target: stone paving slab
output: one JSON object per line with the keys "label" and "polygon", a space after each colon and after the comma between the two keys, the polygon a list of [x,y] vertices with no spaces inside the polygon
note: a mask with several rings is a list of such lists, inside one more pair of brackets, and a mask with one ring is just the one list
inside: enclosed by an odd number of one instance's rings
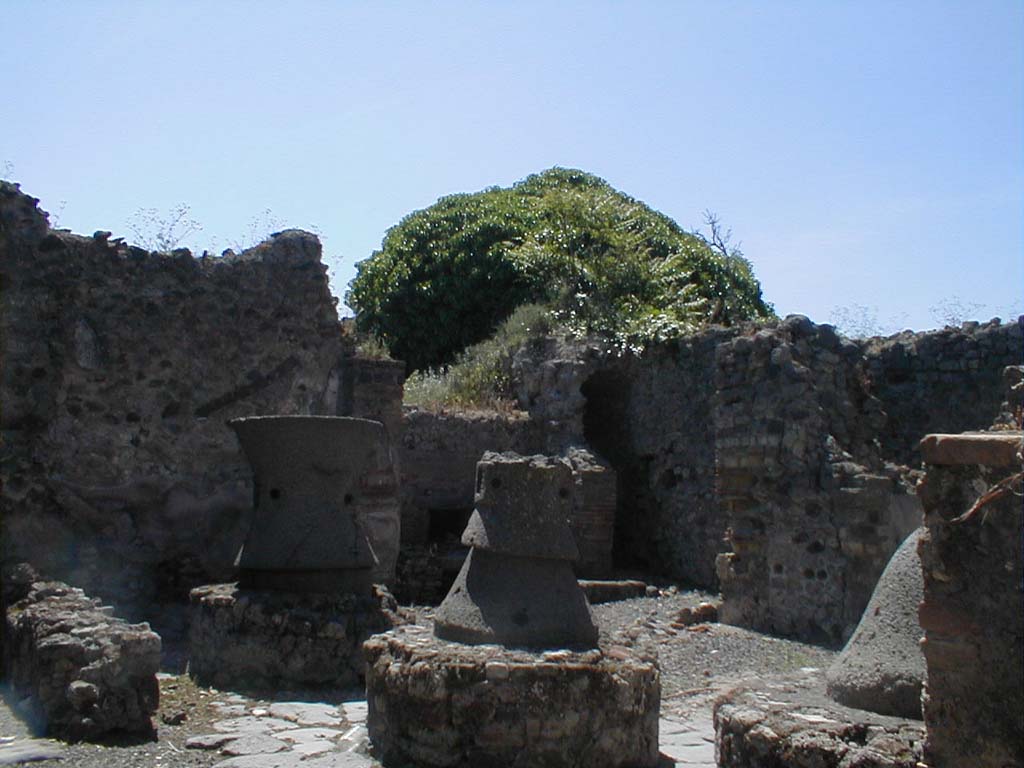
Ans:
{"label": "stone paving slab", "polygon": [[0,765],[13,765],[44,760],[63,758],[65,750],[58,742],[45,739],[19,739],[0,744]]}
{"label": "stone paving slab", "polygon": [[272,754],[262,754],[233,757],[215,764],[212,768],[307,768],[309,762],[303,762],[304,755],[291,751]]}
{"label": "stone paving slab", "polygon": [[380,763],[365,755],[355,752],[345,752],[343,753],[335,753],[305,761],[301,764],[302,768],[379,768]]}
{"label": "stone paving slab", "polygon": [[215,723],[213,727],[216,731],[228,733],[265,733],[295,728],[297,724],[281,719],[267,716],[261,717],[253,715],[244,715],[246,716],[235,717]]}
{"label": "stone paving slab", "polygon": [[290,749],[290,745],[284,741],[262,733],[248,733],[230,741],[221,747],[221,753],[230,756],[238,756],[264,754],[271,754],[285,751]]}
{"label": "stone paving slab", "polygon": [[218,749],[238,737],[238,733],[218,733],[216,734],[204,734],[191,737],[186,740],[185,744],[186,748],[192,749],[209,750]]}
{"label": "stone paving slab", "polygon": [[[280,702],[264,707],[245,708],[246,714],[230,717],[213,725],[217,733],[193,737],[186,744],[192,748],[220,749],[227,759],[216,764],[213,768],[379,768],[380,763],[365,754],[368,744],[366,701],[349,701],[338,705],[301,702]],[[703,709],[686,718],[664,717],[659,721],[659,746],[664,764],[697,768],[715,768],[714,727],[710,709]],[[231,714],[236,714],[235,706],[245,706],[232,702]],[[312,721],[318,725],[298,727]]]}
{"label": "stone paving slab", "polygon": [[672,718],[662,718],[659,722],[659,748],[661,753],[675,761],[679,766],[706,766],[712,768],[716,765],[715,754],[715,734],[713,720],[710,712],[687,720],[679,720]]}
{"label": "stone paving slab", "polygon": [[277,737],[292,744],[292,749],[308,756],[317,755],[331,751],[338,747],[338,738],[343,735],[342,731],[336,729],[322,728],[302,728],[280,732]]}
{"label": "stone paving slab", "polygon": [[342,724],[342,717],[338,706],[321,703],[293,702],[280,702],[270,705],[269,710],[270,716],[296,723],[301,726],[337,726]]}
{"label": "stone paving slab", "polygon": [[352,724],[360,724],[365,723],[368,715],[368,703],[364,700],[359,700],[345,702],[340,705],[344,716],[347,721]]}

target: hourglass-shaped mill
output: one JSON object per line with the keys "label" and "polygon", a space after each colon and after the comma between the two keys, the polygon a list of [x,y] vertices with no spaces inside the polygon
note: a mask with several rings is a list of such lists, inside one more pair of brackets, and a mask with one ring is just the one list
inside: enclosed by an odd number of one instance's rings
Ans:
{"label": "hourglass-shaped mill", "polygon": [[601,649],[587,602],[570,566],[577,552],[570,528],[572,471],[566,458],[486,453],[477,466],[476,508],[461,540],[473,548],[447,597],[436,612],[434,629],[413,623],[373,637],[364,644],[369,737],[386,765],[410,764],[440,768],[456,766],[547,766],[551,768],[652,768],[658,764],[659,674],[656,660],[625,646]]}
{"label": "hourglass-shaped mill", "polygon": [[435,614],[435,634],[441,638],[469,644],[495,643],[507,646],[543,648],[596,645],[598,633],[585,596],[571,567],[579,555],[569,524],[573,477],[570,465],[563,459],[488,453],[478,465],[475,509],[462,536],[462,543],[472,548],[448,595]]}
{"label": "hourglass-shaped mill", "polygon": [[339,417],[291,416],[237,418],[228,423],[235,431],[254,472],[254,508],[251,526],[236,563],[240,570],[241,586],[296,591],[369,593],[376,558],[356,512],[367,489],[364,477],[385,470],[389,462],[382,424],[369,420]]}
{"label": "hourglass-shaped mill", "polygon": [[397,515],[396,480],[382,423],[363,419],[317,416],[270,416],[238,419],[228,422],[236,433],[254,472],[254,507],[251,526],[238,557],[239,583],[201,586],[191,591],[190,674],[203,684],[235,688],[344,687],[360,683],[363,673],[361,646],[366,637],[395,625],[394,601],[383,587],[374,586],[375,549],[397,549],[398,526],[375,526],[376,535],[391,537],[379,543],[367,536],[366,520],[386,521],[392,512]]}

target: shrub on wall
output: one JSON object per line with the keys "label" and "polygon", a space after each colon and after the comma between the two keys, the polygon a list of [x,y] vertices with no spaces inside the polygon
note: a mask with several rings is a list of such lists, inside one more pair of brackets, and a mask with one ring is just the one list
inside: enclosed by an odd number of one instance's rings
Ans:
{"label": "shrub on wall", "polygon": [[508,187],[450,196],[408,216],[386,233],[381,250],[359,264],[345,301],[355,310],[359,328],[380,338],[393,356],[417,370],[449,364],[461,350],[488,337],[520,305],[531,302],[545,304],[561,324],[580,333],[597,333],[625,339],[671,336],[708,321],[727,323],[771,314],[748,262],[738,254],[715,250],[703,237],[683,231],[674,221],[583,171],[553,168]]}

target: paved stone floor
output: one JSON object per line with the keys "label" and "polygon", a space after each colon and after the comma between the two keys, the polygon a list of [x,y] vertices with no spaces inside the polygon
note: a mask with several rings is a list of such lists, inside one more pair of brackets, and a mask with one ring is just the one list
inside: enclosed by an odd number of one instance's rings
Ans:
{"label": "paved stone floor", "polygon": [[[213,768],[380,768],[380,763],[368,755],[368,739],[366,727],[367,707],[365,701],[351,701],[335,704],[296,701],[262,704],[237,694],[221,694],[213,704],[222,717],[202,732],[190,736],[185,743],[186,749],[203,751],[216,756]],[[661,768],[675,766],[715,767],[713,726],[710,709],[689,712],[686,719],[663,717],[660,722]],[[57,766],[67,750],[61,743],[43,739],[34,739],[24,732],[16,736],[0,736],[0,766],[43,761]]]}
{"label": "paved stone floor", "polygon": [[[351,701],[336,705],[296,702],[277,703],[267,707],[249,707],[243,697],[231,694],[215,704],[226,717],[213,725],[214,733],[194,736],[185,743],[189,748],[218,750],[226,759],[215,764],[215,768],[362,768],[377,768],[380,764],[367,755],[368,739],[365,725],[367,710],[365,701]],[[662,718],[660,722],[660,743],[664,766],[676,765],[709,768],[715,766],[713,724],[710,710],[696,713],[688,720]]]}

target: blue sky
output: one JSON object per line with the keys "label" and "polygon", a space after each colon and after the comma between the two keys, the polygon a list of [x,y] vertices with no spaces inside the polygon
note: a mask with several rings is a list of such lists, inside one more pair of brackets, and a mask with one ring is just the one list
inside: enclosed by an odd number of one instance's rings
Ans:
{"label": "blue sky", "polygon": [[66,227],[84,233],[106,228],[129,238],[140,207],[166,211],[183,202],[203,228],[185,244],[220,249],[283,225],[316,229],[323,237],[334,292],[342,296],[356,264],[377,249],[388,226],[446,194],[508,184],[553,165],[583,168],[693,229],[710,208],[732,229],[780,315],[799,312],[823,323],[847,313],[887,331],[936,327],[944,309],[984,319],[1024,312],[1024,4],[1018,0],[967,2],[399,2],[60,2],[0,0],[0,70],[6,74],[0,113],[0,165]]}

